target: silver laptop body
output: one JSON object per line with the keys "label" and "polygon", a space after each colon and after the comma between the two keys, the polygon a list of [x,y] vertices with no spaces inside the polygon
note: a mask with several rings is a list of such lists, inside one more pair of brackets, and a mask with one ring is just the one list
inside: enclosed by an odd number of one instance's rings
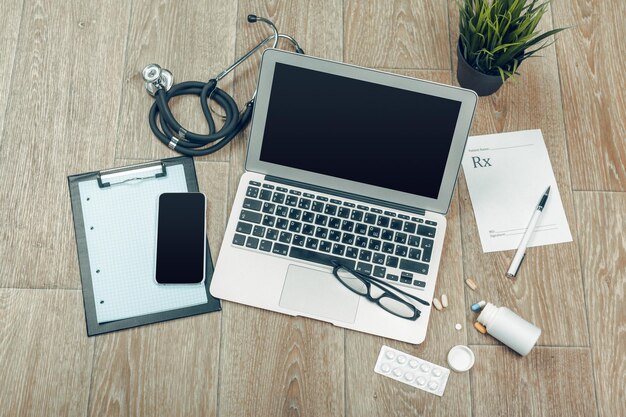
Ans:
{"label": "silver laptop body", "polygon": [[241,177],[210,288],[215,297],[269,310],[326,321],[338,326],[416,344],[425,338],[431,307],[415,303],[422,315],[414,321],[397,317],[343,286],[332,274],[332,260],[382,280],[429,302],[433,299],[446,228],[445,214],[448,210],[477,99],[473,91],[292,53],[270,49],[263,56],[246,163],[246,171]]}

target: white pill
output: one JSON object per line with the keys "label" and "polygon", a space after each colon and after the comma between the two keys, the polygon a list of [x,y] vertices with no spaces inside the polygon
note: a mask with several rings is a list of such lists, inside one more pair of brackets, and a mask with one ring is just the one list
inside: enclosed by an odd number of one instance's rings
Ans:
{"label": "white pill", "polygon": [[437,368],[434,368],[432,371],[432,375],[436,377],[440,377],[442,374],[441,370]]}
{"label": "white pill", "polygon": [[402,376],[402,370],[399,368],[395,368],[392,373],[393,373],[394,376],[398,377]]}
{"label": "white pill", "polygon": [[392,351],[387,351],[385,354],[385,356],[389,359],[393,359],[395,357],[395,353]]}
{"label": "white pill", "polygon": [[429,365],[424,363],[420,367],[421,371],[425,372],[429,372],[430,371],[430,367]]}
{"label": "white pill", "polygon": [[435,390],[438,388],[438,384],[436,382],[432,381],[428,383],[428,387],[429,389],[434,391]]}
{"label": "white pill", "polygon": [[462,329],[462,325],[459,323],[458,322],[455,326],[455,329],[460,331]]}
{"label": "white pill", "polygon": [[433,298],[432,302],[434,306],[437,310],[442,310],[443,307],[441,303],[437,298]]}
{"label": "white pill", "polygon": [[390,365],[385,363],[386,364],[382,364],[380,369],[381,369],[382,372],[387,373],[389,372],[391,368],[390,369]]}
{"label": "white pill", "polygon": [[416,384],[420,386],[421,386],[425,385],[426,381],[426,379],[425,378],[420,376],[416,380]]}
{"label": "white pill", "polygon": [[446,294],[442,294],[441,297],[441,303],[444,308],[447,308],[448,306],[448,298]]}
{"label": "white pill", "polygon": [[396,360],[399,364],[403,364],[406,363],[407,359],[404,355],[399,355],[396,359]]}
{"label": "white pill", "polygon": [[409,362],[409,366],[414,369],[418,367],[419,363],[417,360],[413,359],[412,358]]}
{"label": "white pill", "polygon": [[406,380],[410,382],[414,380],[414,374],[411,372],[407,372],[404,376],[405,380]]}

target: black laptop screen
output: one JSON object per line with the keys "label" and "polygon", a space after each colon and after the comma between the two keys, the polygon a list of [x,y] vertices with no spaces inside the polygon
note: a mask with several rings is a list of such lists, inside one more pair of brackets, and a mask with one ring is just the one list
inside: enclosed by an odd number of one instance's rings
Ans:
{"label": "black laptop screen", "polygon": [[436,199],[439,191],[461,104],[456,101],[279,63],[276,63],[260,156],[262,161]]}

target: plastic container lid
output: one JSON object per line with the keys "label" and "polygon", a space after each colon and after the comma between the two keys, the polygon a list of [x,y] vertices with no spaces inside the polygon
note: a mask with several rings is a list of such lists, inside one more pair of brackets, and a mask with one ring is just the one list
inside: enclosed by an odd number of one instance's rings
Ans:
{"label": "plastic container lid", "polygon": [[465,372],[472,368],[474,364],[475,358],[473,351],[467,346],[463,345],[456,345],[450,349],[448,354],[447,359],[449,365],[454,371],[459,372]]}

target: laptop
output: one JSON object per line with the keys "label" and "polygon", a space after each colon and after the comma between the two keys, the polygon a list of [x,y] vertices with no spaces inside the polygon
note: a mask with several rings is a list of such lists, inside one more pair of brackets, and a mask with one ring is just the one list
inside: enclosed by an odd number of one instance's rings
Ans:
{"label": "laptop", "polygon": [[410,294],[430,302],[434,295],[446,229],[445,215],[449,207],[477,100],[473,91],[269,48],[263,55],[244,173],[241,177],[210,287],[212,295],[222,299],[295,316],[301,316],[329,322],[336,326],[416,344],[425,339],[431,307],[415,304],[422,314],[415,320],[408,320],[391,314],[367,299],[351,291],[332,275],[333,264],[337,263],[382,280]]}

